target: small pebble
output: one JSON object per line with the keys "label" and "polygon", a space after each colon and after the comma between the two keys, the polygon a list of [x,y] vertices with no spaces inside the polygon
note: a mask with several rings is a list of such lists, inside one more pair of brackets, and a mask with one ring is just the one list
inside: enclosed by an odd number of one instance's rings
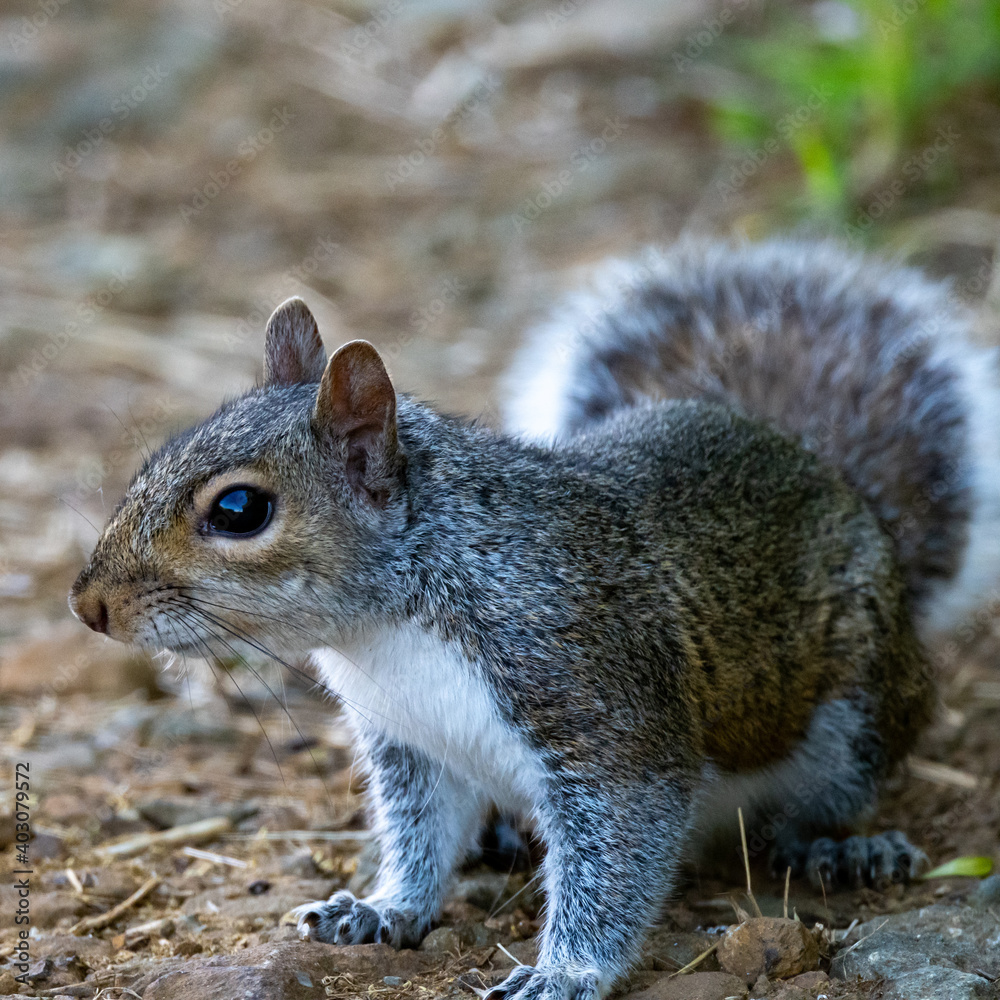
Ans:
{"label": "small pebble", "polygon": [[993,906],[1000,905],[1000,874],[994,874],[984,879],[980,882],[971,896],[969,901],[974,906],[985,909]]}
{"label": "small pebble", "polygon": [[383,983],[387,986],[394,987],[398,987],[402,985],[403,981],[401,977],[397,976],[385,976],[383,979]]}

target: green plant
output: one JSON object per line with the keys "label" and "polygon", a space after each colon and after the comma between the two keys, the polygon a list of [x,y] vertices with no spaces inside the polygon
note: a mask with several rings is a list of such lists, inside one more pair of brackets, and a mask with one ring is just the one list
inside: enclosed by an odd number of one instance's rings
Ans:
{"label": "green plant", "polygon": [[750,78],[751,86],[720,98],[713,107],[713,122],[726,140],[759,146],[771,139],[788,146],[802,171],[805,210],[845,218],[861,197],[899,169],[909,151],[916,148],[930,120],[967,88],[1000,79],[1000,0],[825,0],[817,5],[770,10],[755,34],[733,40],[727,57]]}

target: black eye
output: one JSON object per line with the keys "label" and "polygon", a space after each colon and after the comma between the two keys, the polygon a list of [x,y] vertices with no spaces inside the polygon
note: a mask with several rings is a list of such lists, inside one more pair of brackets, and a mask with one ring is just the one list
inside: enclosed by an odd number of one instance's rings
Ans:
{"label": "black eye", "polygon": [[265,528],[271,519],[273,511],[273,499],[268,493],[249,486],[240,486],[228,490],[219,496],[214,503],[207,520],[208,533],[229,536],[246,536],[256,534]]}

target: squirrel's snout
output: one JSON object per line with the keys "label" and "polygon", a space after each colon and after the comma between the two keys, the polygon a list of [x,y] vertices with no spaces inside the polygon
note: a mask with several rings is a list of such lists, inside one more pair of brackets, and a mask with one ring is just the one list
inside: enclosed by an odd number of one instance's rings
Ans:
{"label": "squirrel's snout", "polygon": [[88,627],[97,632],[107,634],[108,628],[108,610],[106,605],[99,597],[92,601],[80,604],[77,614]]}
{"label": "squirrel's snout", "polygon": [[83,623],[96,632],[108,634],[108,606],[101,596],[93,592],[82,589],[77,585],[73,589],[70,594],[69,602],[71,610]]}

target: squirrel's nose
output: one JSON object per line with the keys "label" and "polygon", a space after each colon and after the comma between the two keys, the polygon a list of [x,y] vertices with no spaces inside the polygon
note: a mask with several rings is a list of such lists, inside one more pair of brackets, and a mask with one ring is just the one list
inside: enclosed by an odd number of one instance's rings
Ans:
{"label": "squirrel's nose", "polygon": [[94,594],[73,594],[70,601],[72,610],[83,623],[96,632],[106,634],[108,630],[108,609],[106,603],[98,596]]}

